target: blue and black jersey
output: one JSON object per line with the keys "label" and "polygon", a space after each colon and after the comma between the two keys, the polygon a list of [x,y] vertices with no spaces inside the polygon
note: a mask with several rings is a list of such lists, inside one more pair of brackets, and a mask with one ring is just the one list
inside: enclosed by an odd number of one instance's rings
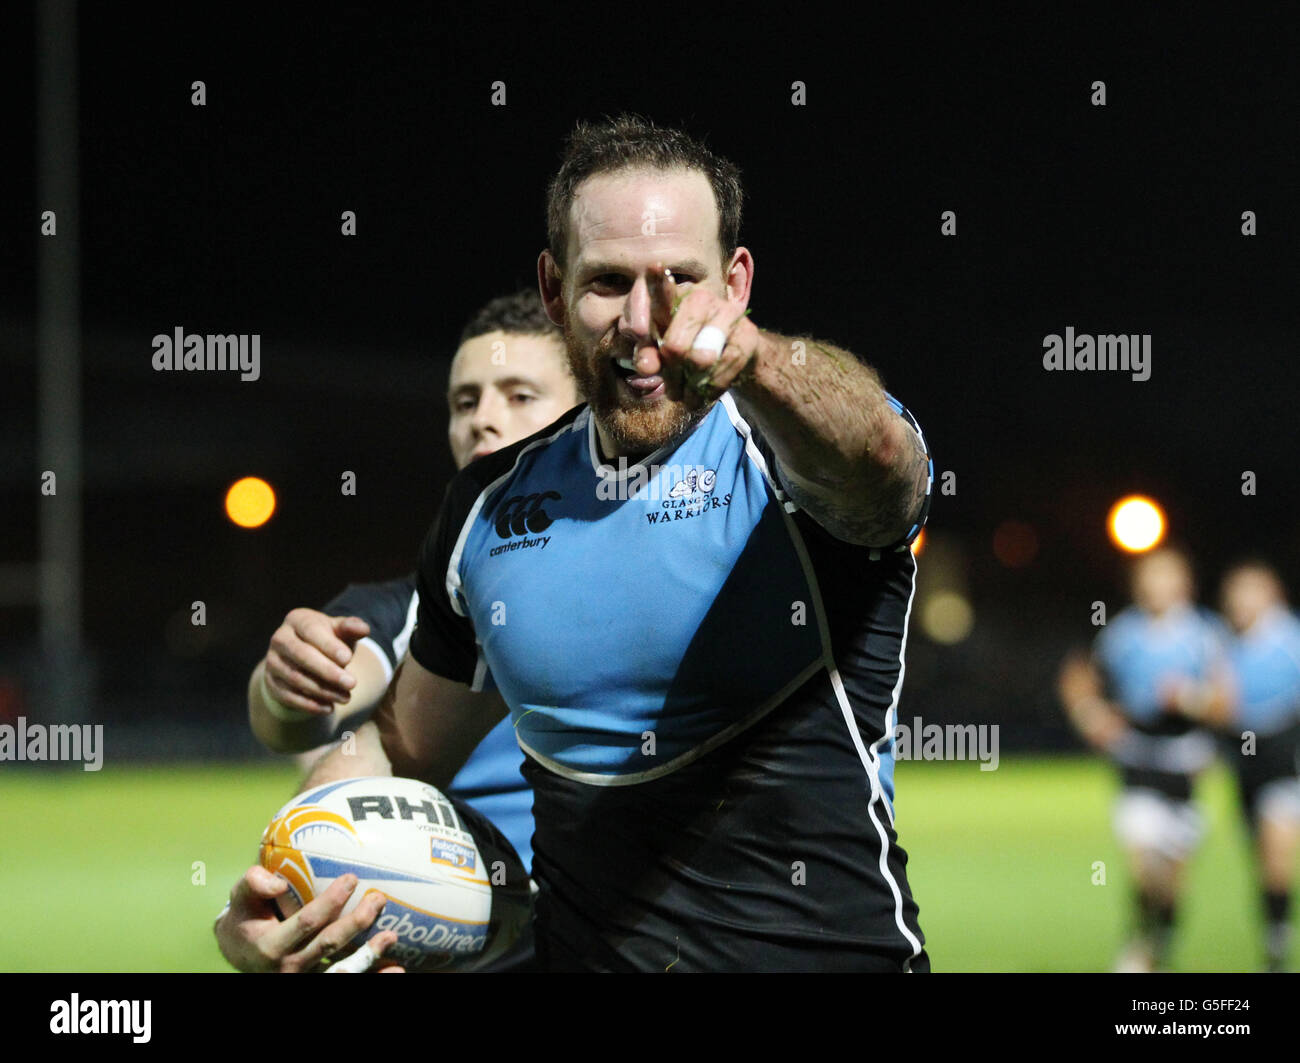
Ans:
{"label": "blue and black jersey", "polygon": [[1230,639],[1228,655],[1232,667],[1236,698],[1236,712],[1232,729],[1220,746],[1225,758],[1237,777],[1244,810],[1255,827],[1263,811],[1261,799],[1272,785],[1284,780],[1293,787],[1300,772],[1300,619],[1280,605],[1262,615],[1249,630]]}
{"label": "blue and black jersey", "polygon": [[[1163,700],[1177,683],[1189,680],[1205,682],[1226,668],[1226,631],[1211,611],[1187,604],[1156,618],[1134,605],[1122,611],[1096,636],[1094,654],[1106,680],[1109,695],[1125,714],[1133,731],[1114,752],[1117,760],[1131,772],[1187,777],[1203,769],[1214,756],[1215,743],[1212,734],[1186,716],[1166,711]],[[1185,778],[1175,785],[1190,794],[1190,782]]]}
{"label": "blue and black jersey", "polygon": [[928,962],[894,829],[893,742],[915,565],[906,539],[882,550],[850,545],[829,535],[788,497],[770,447],[725,394],[691,432],[630,467],[602,462],[590,411],[580,407],[540,434],[474,462],[455,478],[419,558],[419,616],[409,652],[425,668],[478,690],[497,688],[506,702],[535,794],[534,876],[539,883],[538,948],[552,967],[613,970],[924,969]]}
{"label": "blue and black jersey", "polygon": [[1265,735],[1277,733],[1300,721],[1300,620],[1284,607],[1277,607],[1262,615],[1249,630],[1233,638],[1229,645],[1229,658],[1234,675],[1237,698],[1237,722],[1241,729]]}
{"label": "blue and black jersey", "polygon": [[[521,774],[522,756],[510,720],[504,720],[485,736],[448,787],[448,793],[463,800],[489,818],[509,840],[526,869],[531,869],[533,823],[531,790]],[[356,615],[370,625],[370,634],[358,642],[369,646],[383,664],[389,679],[406,653],[418,607],[415,575],[385,582],[350,585],[321,609],[328,615]]]}

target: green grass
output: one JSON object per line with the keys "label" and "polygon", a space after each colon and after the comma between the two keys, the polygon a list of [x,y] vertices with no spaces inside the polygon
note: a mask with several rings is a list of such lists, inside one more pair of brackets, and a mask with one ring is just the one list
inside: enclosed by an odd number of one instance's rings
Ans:
{"label": "green grass", "polygon": [[[75,770],[0,774],[0,806],[6,813],[0,855],[0,971],[221,971],[230,969],[216,949],[211,927],[239,876],[256,859],[258,839],[271,816],[293,793],[299,769],[286,764],[149,767],[106,767],[98,773]],[[203,862],[202,883],[193,864]]]}
{"label": "green grass", "polygon": [[[1118,788],[1113,770],[1095,759],[1071,758],[1003,758],[995,772],[979,772],[977,763],[908,762],[897,765],[897,830],[909,857],[908,872],[934,970],[951,971],[1108,971],[1126,938],[1132,893],[1124,857],[1111,829],[1111,805]],[[1258,969],[1261,929],[1249,845],[1229,774],[1217,767],[1200,778],[1196,795],[1205,816],[1205,837],[1188,870],[1185,896],[1168,962],[1178,971],[1246,971]],[[1105,885],[1093,885],[1096,861],[1104,863]]]}
{"label": "green grass", "polygon": [[[0,773],[0,806],[5,812],[0,855],[0,971],[226,971],[210,928],[237,876],[254,860],[261,828],[295,788],[297,768],[287,764],[107,768],[98,773],[74,771]],[[946,971],[1080,971],[1108,969],[1121,944],[1130,897],[1126,870],[1109,825],[1114,778],[1105,764],[1081,758],[1003,758],[996,772],[980,772],[974,763],[907,762],[897,766],[899,827],[934,969]],[[1175,970],[1251,970],[1257,968],[1258,914],[1247,844],[1228,777],[1220,771],[1205,776],[1198,791],[1207,815],[1207,836],[1190,869],[1187,896],[1171,961]],[[1092,885],[1094,861],[1105,862],[1107,885]],[[196,882],[195,861],[204,862],[202,882]]]}

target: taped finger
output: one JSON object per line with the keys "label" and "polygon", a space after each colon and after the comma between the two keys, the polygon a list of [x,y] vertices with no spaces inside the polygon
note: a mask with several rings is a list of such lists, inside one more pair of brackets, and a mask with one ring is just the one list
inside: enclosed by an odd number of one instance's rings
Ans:
{"label": "taped finger", "polygon": [[361,946],[358,950],[346,958],[331,964],[325,973],[330,974],[355,973],[363,973],[371,969],[379,961],[379,956],[371,946],[369,941]]}
{"label": "taped finger", "polygon": [[705,325],[696,335],[691,348],[693,350],[709,351],[718,354],[725,348],[728,337],[726,332],[718,326],[712,325]]}

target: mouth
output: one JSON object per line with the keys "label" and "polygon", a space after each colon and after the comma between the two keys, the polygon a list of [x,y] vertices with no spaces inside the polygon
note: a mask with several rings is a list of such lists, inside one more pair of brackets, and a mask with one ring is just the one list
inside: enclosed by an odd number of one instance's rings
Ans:
{"label": "mouth", "polygon": [[661,397],[664,393],[664,382],[661,375],[639,375],[630,358],[620,357],[611,359],[614,375],[619,379],[621,386],[620,390],[624,390],[636,400],[648,400]]}

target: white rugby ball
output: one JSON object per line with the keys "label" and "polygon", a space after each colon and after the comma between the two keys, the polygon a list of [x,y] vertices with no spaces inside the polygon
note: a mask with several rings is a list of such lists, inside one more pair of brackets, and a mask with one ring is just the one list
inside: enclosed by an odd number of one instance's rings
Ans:
{"label": "white rugby ball", "polygon": [[259,857],[262,866],[286,879],[292,896],[281,897],[280,913],[286,917],[324,891],[336,879],[351,872],[359,882],[343,912],[351,912],[367,894],[378,891],[388,899],[380,917],[354,941],[358,945],[383,930],[396,930],[398,943],[384,953],[410,970],[469,970],[484,967],[510,949],[529,919],[529,878],[513,848],[489,820],[469,806],[418,780],[367,776],[325,784],[299,795],[279,810],[262,835]]}

